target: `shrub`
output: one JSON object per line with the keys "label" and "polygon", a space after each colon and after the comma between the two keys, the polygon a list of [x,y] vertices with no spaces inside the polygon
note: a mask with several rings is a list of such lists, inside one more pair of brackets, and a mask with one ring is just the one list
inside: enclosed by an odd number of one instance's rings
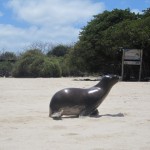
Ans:
{"label": "shrub", "polygon": [[13,66],[11,62],[5,61],[4,62],[0,62],[0,76],[7,76],[5,77],[11,76],[12,68]]}
{"label": "shrub", "polygon": [[42,76],[45,77],[60,77],[62,73],[61,74],[61,69],[59,64],[56,60],[52,60],[48,58],[45,58],[42,71]]}

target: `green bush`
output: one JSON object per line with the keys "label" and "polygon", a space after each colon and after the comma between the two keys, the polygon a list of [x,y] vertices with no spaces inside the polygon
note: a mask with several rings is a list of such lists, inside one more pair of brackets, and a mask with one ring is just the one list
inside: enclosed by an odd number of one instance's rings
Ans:
{"label": "green bush", "polygon": [[44,66],[44,61],[45,61],[44,57],[36,57],[36,59],[30,64],[29,69],[30,75],[33,77],[42,77],[43,75],[42,74],[42,70]]}
{"label": "green bush", "polygon": [[38,73],[39,67],[38,65],[41,63],[42,59],[45,56],[39,51],[41,50],[29,50],[24,53],[22,54],[21,55],[19,59],[15,65],[13,69],[12,75],[15,77],[38,77],[39,75],[39,71]]}
{"label": "green bush", "polygon": [[5,77],[11,76],[12,69],[13,65],[11,62],[5,61],[4,62],[0,62],[0,76],[7,76]]}
{"label": "green bush", "polygon": [[62,75],[61,68],[57,60],[53,58],[49,58],[45,55],[40,53],[39,51],[35,50],[30,50],[21,55],[20,59],[18,61],[15,65],[12,73],[14,77],[60,77]]}
{"label": "green bush", "polygon": [[56,60],[52,60],[48,58],[45,58],[42,71],[42,76],[45,77],[61,77],[62,72],[61,71],[60,65],[59,64]]}

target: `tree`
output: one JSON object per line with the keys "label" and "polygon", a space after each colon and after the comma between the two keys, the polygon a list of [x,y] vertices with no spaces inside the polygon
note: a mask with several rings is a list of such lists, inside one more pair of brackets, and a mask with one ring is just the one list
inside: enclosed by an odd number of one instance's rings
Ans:
{"label": "tree", "polygon": [[67,54],[69,49],[70,49],[70,46],[64,45],[60,45],[62,44],[58,45],[52,48],[52,50],[51,50],[46,54],[49,56],[55,56],[60,57],[61,55],[61,57],[66,55]]}
{"label": "tree", "polygon": [[37,41],[32,43],[28,46],[27,47],[26,49],[29,49],[27,50],[31,49],[32,50],[37,49],[41,51],[42,53],[46,53],[51,50],[54,46],[52,43],[45,42],[39,41]]}
{"label": "tree", "polygon": [[11,76],[12,68],[13,68],[13,64],[12,63],[7,61],[2,61],[4,62],[0,62],[0,76],[5,76],[6,77]]}
{"label": "tree", "polygon": [[14,63],[17,61],[17,56],[12,52],[7,51],[0,54],[0,76],[6,76],[7,77],[12,75],[12,71]]}
{"label": "tree", "polygon": [[118,71],[122,68],[119,68],[121,64],[121,56],[120,47],[129,48],[141,48],[147,51],[146,49],[148,49],[149,45],[150,33],[149,35],[150,27],[150,22],[149,17],[147,17],[143,18],[143,16],[138,14],[133,13],[128,9],[122,10],[114,9],[114,10],[110,12],[108,11],[104,11],[104,13],[94,16],[94,19],[89,22],[83,29],[80,34],[79,39],[79,40],[74,47],[74,49],[72,53],[72,58],[74,58],[74,63],[78,68],[80,70],[86,70],[92,72],[104,72],[109,73],[109,72],[114,65],[115,65]]}
{"label": "tree", "polygon": [[5,53],[4,51],[1,55],[0,53],[0,61],[16,61],[17,57],[15,54],[15,53],[7,51]]}
{"label": "tree", "polygon": [[150,16],[150,8],[146,8],[148,9],[142,11],[144,12],[143,16],[146,17]]}

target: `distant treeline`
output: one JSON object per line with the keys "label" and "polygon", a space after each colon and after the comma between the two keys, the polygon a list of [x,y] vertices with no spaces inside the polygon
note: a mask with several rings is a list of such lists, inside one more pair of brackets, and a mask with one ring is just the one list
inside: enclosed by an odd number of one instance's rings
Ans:
{"label": "distant treeline", "polygon": [[51,50],[46,53],[36,46],[34,48],[27,50],[24,52],[18,55],[12,52],[3,52],[0,56],[0,76],[4,76],[9,77],[7,76],[20,77],[58,77],[65,76],[63,77],[70,76],[77,76],[80,74],[76,68],[72,65],[72,67],[70,62],[71,62],[69,54],[72,48],[72,46],[62,45],[58,45],[54,47]]}
{"label": "distant treeline", "polygon": [[[115,9],[111,11],[105,11],[101,14],[96,15],[82,30],[80,33],[78,42],[71,46],[59,44],[49,49],[45,52],[45,47],[40,44],[36,44],[22,53],[18,55],[9,51],[1,52],[0,57],[0,76],[27,77],[50,77],[73,76],[81,76],[91,74],[93,73],[104,74],[110,73],[121,74],[121,70],[122,48],[130,48],[143,49],[143,64],[142,77],[144,78],[150,76],[150,8],[146,9],[148,10],[143,10],[143,14],[136,14],[128,9],[123,10]],[[131,72],[133,76],[138,73],[133,71],[137,71],[137,66],[132,67],[127,67],[127,72]]]}

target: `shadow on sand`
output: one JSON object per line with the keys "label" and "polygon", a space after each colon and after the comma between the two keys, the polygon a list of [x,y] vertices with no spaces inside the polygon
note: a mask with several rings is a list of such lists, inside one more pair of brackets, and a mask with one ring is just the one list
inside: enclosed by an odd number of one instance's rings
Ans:
{"label": "shadow on sand", "polygon": [[119,113],[115,114],[106,114],[102,115],[92,116],[90,116],[96,118],[105,117],[124,117],[124,114],[122,113]]}
{"label": "shadow on sand", "polygon": [[[93,115],[89,117],[94,118],[107,117],[124,117],[124,114],[122,113],[118,113],[116,114],[111,114],[97,115]],[[53,118],[54,120],[58,120],[67,119],[80,118],[77,116],[63,116],[60,118]],[[82,117],[85,118],[87,117]]]}

